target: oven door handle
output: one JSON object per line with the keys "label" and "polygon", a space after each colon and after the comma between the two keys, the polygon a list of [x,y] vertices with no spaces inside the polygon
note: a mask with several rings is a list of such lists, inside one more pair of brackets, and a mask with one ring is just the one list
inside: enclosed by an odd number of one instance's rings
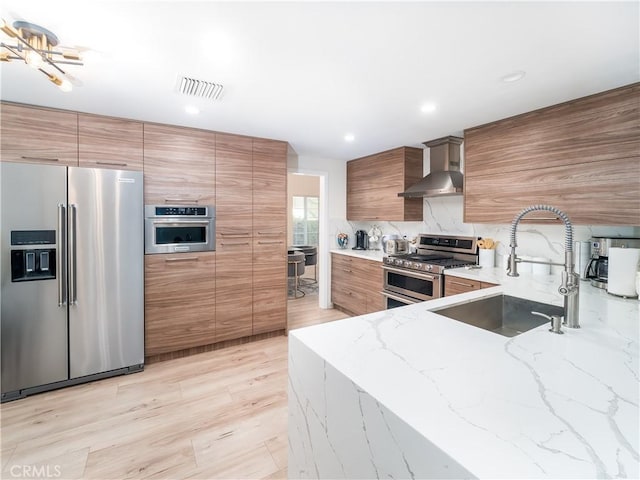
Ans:
{"label": "oven door handle", "polygon": [[407,276],[411,276],[415,278],[420,278],[430,280],[436,280],[436,277],[432,275],[417,271],[408,270],[400,269],[384,266],[383,270],[392,272],[400,274]]}
{"label": "oven door handle", "polygon": [[411,304],[419,303],[422,301],[415,299],[410,299],[407,297],[395,295],[391,293],[384,291],[379,292],[384,296],[391,299],[398,301],[402,303]]}

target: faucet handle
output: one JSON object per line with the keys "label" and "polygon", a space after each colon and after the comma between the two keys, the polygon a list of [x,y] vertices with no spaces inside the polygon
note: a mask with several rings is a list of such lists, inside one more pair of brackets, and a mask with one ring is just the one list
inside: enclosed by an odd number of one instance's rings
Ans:
{"label": "faucet handle", "polygon": [[562,324],[562,317],[557,315],[552,315],[550,316],[540,312],[532,311],[531,314],[543,317],[550,321],[551,325],[550,332],[558,334],[564,334],[561,328]]}

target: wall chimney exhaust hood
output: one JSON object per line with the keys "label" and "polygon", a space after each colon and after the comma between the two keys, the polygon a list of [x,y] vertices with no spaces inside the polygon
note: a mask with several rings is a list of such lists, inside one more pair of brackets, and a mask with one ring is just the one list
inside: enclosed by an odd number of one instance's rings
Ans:
{"label": "wall chimney exhaust hood", "polygon": [[463,175],[460,171],[460,146],[464,139],[459,137],[449,136],[427,142],[423,144],[430,149],[430,173],[417,183],[408,188],[405,192],[398,193],[398,197],[412,198],[454,195],[459,195],[463,193]]}

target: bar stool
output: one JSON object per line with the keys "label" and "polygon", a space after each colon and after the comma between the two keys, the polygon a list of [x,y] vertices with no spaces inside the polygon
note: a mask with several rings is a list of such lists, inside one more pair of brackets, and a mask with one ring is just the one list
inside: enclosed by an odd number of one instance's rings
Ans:
{"label": "bar stool", "polygon": [[314,266],[314,275],[313,279],[307,278],[300,278],[300,283],[308,285],[317,283],[317,272],[318,248],[317,246],[303,245],[296,245],[292,247],[291,246],[292,250],[297,250],[302,251],[305,255],[305,267]]}
{"label": "bar stool", "polygon": [[288,250],[288,278],[294,277],[294,283],[293,298],[295,299],[303,297],[306,293],[299,289],[299,282],[300,276],[304,274],[305,268],[305,255],[302,251],[296,250]]}

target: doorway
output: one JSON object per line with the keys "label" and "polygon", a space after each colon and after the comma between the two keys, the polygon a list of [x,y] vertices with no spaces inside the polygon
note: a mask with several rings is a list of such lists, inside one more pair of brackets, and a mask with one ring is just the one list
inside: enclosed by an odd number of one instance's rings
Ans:
{"label": "doorway", "polygon": [[[298,171],[289,171],[287,186],[287,242],[289,247],[298,246],[316,247],[317,255],[311,265],[305,265],[304,271],[300,277],[300,289],[306,296],[313,297],[315,304],[322,308],[329,308],[328,295],[328,244],[326,240],[326,234],[328,218],[326,192],[326,173],[314,171]],[[307,297],[305,303],[313,301]]]}

